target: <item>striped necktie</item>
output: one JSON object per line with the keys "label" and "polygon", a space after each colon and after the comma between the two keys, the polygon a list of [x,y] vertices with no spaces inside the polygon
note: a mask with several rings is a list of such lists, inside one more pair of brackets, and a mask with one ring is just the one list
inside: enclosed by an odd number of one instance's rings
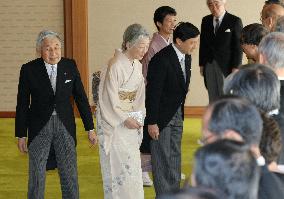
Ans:
{"label": "striped necktie", "polygon": [[185,57],[183,57],[180,59],[180,63],[184,78],[185,82],[186,80],[186,75],[185,62]]}
{"label": "striped necktie", "polygon": [[51,69],[50,78],[51,85],[55,94],[56,91],[56,70],[54,65],[51,65]]}

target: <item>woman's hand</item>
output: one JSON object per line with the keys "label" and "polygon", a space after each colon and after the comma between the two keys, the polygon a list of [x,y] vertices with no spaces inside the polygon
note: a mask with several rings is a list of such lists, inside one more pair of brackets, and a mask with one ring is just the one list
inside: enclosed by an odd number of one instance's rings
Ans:
{"label": "woman's hand", "polygon": [[142,126],[138,121],[130,117],[128,118],[124,121],[124,125],[129,129],[140,129]]}

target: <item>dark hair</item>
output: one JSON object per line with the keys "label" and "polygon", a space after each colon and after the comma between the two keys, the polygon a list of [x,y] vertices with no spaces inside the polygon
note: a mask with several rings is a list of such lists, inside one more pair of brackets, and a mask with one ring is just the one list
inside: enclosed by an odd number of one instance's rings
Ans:
{"label": "dark hair", "polygon": [[284,6],[284,5],[283,1],[279,0],[266,0],[265,3],[265,5],[276,4],[283,6]]}
{"label": "dark hair", "polygon": [[208,123],[208,130],[216,135],[222,136],[227,130],[233,130],[239,134],[243,139],[245,143],[249,145],[256,144],[258,145],[260,141],[262,130],[262,120],[260,116],[259,112],[255,106],[246,99],[234,96],[224,96],[210,105],[209,108],[211,108],[211,115],[210,119]]}
{"label": "dark hair", "polygon": [[155,11],[154,15],[154,19],[153,19],[156,26],[159,31],[159,27],[157,26],[157,22],[161,22],[159,23],[163,24],[164,18],[168,15],[176,16],[177,13],[176,12],[174,8],[167,6],[162,6],[158,8]]}
{"label": "dark hair", "polygon": [[198,36],[200,33],[200,32],[197,27],[192,24],[188,22],[180,22],[177,26],[173,32],[173,42],[176,43],[176,39],[178,38],[182,41],[184,42],[185,41],[188,39],[194,38]]}
{"label": "dark hair", "polygon": [[263,156],[267,163],[269,164],[274,161],[276,162],[280,154],[282,146],[281,137],[281,133],[278,124],[273,118],[266,114],[267,113],[262,112],[261,114],[263,121],[263,130],[261,139],[259,147],[260,148],[260,152]]}
{"label": "dark hair", "polygon": [[175,192],[166,194],[160,197],[157,198],[159,199],[222,199],[227,199],[227,197],[220,191],[213,189],[202,187],[188,187],[179,190]]}
{"label": "dark hair", "polygon": [[268,67],[260,64],[250,64],[241,66],[239,71],[234,74],[232,78],[227,84],[224,88],[224,94],[231,94],[247,98],[249,100],[262,111],[267,112],[277,109],[279,109],[280,105],[280,83],[274,71]]}
{"label": "dark hair", "polygon": [[255,23],[245,26],[242,30],[240,40],[241,44],[250,44],[258,46],[258,45],[263,37],[269,33],[269,32],[270,31],[261,24]]}
{"label": "dark hair", "polygon": [[228,199],[255,199],[257,198],[260,170],[253,155],[245,144],[236,141],[228,140],[220,140],[207,145],[206,145],[199,149],[195,154],[195,162],[194,173],[196,182],[198,186],[202,186],[214,189],[218,189],[224,192],[228,197]]}

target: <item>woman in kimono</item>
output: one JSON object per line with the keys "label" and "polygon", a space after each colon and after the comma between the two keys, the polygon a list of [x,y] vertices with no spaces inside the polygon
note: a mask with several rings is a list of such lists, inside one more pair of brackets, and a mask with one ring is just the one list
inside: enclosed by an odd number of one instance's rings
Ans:
{"label": "woman in kimono", "polygon": [[97,111],[97,131],[99,139],[100,159],[104,190],[104,199],[143,199],[144,195],[142,177],[140,154],[139,148],[142,141],[143,133],[142,128],[145,115],[145,87],[141,63],[139,62],[147,51],[149,44],[149,34],[140,24],[133,24],[126,29],[123,36],[122,51],[117,51],[114,57],[102,71],[99,89],[99,95]]}

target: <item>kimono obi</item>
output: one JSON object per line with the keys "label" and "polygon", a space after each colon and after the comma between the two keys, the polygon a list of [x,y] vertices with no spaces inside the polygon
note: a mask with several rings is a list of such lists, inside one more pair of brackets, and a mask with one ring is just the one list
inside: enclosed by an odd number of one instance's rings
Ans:
{"label": "kimono obi", "polygon": [[125,112],[133,111],[133,102],[134,102],[136,98],[137,90],[131,91],[130,91],[127,89],[119,89],[118,96],[119,94],[120,106],[121,110]]}

